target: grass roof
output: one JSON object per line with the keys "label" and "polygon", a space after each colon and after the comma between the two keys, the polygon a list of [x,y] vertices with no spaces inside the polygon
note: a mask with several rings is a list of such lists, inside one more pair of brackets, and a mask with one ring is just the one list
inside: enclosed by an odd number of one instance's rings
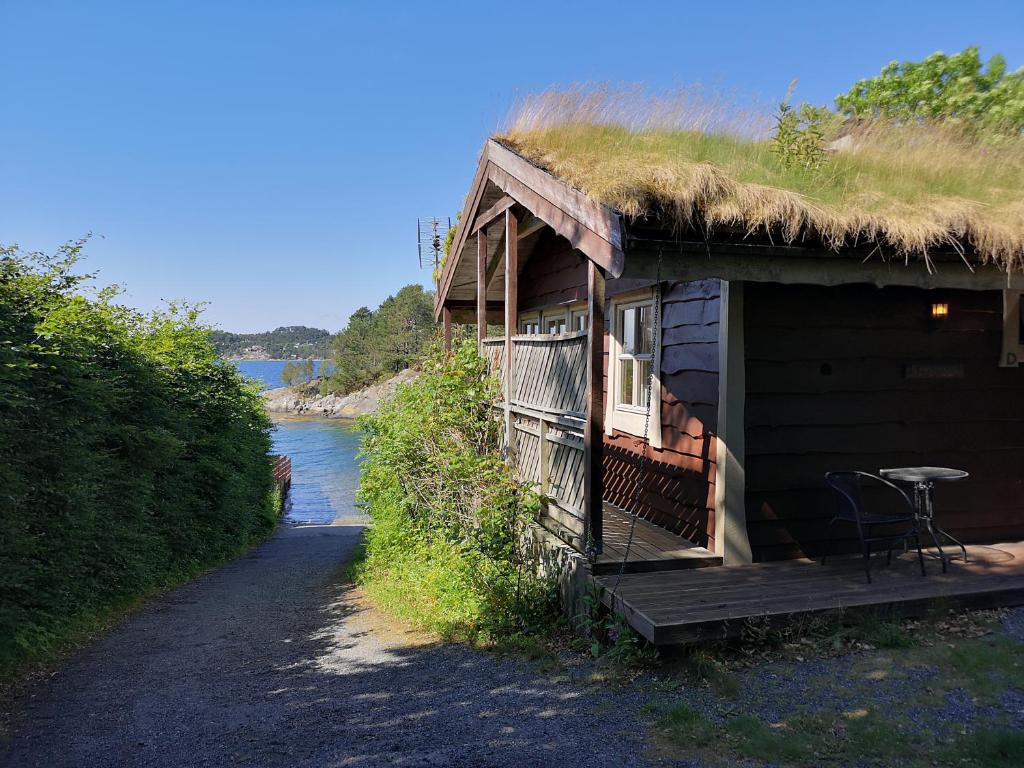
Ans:
{"label": "grass roof", "polygon": [[973,249],[976,260],[1016,271],[1024,271],[1024,136],[977,138],[943,125],[868,123],[842,126],[844,150],[830,153],[817,168],[787,166],[772,149],[770,116],[697,103],[688,95],[659,99],[596,91],[570,90],[543,94],[525,101],[506,131],[494,137],[535,164],[626,216],[662,215],[683,226],[699,218],[710,229],[724,225],[768,232],[789,242],[813,238],[834,248],[865,242],[875,244],[883,256],[927,258],[931,248]]}

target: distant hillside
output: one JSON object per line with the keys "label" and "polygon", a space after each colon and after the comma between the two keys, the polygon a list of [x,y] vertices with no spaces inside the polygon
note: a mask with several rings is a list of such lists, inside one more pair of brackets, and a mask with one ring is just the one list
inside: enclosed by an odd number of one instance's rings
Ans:
{"label": "distant hillside", "polygon": [[332,334],[327,330],[302,326],[289,326],[262,333],[234,333],[216,330],[212,332],[211,339],[219,354],[227,358],[278,359],[301,358],[325,358]]}

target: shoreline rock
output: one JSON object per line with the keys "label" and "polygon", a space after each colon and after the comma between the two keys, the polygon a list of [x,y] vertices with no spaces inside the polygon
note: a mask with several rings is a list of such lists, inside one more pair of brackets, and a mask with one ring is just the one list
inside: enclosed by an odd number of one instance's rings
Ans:
{"label": "shoreline rock", "polygon": [[308,395],[288,387],[281,387],[263,392],[268,412],[277,413],[353,419],[359,416],[377,412],[380,401],[391,396],[399,385],[414,380],[419,373],[415,370],[407,369],[388,380],[345,395]]}

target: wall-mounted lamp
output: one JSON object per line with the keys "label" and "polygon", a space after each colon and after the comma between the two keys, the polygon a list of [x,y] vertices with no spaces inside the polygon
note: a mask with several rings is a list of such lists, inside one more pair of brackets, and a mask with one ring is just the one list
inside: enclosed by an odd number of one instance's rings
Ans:
{"label": "wall-mounted lamp", "polygon": [[943,321],[947,319],[949,315],[949,303],[931,303],[930,316],[933,321]]}

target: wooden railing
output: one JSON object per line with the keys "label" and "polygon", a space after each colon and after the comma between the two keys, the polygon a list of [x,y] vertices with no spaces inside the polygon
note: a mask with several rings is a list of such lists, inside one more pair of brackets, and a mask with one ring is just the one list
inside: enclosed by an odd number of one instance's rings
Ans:
{"label": "wooden railing", "polygon": [[274,483],[280,492],[282,501],[287,494],[291,484],[292,465],[291,458],[285,455],[271,455],[272,462]]}
{"label": "wooden railing", "polygon": [[[501,402],[500,408],[509,413],[512,432],[508,453],[521,479],[535,484],[547,500],[541,523],[581,551],[585,548],[584,501],[584,427],[586,414],[587,360],[587,332],[569,333],[512,336],[514,381],[510,403]],[[482,343],[489,370],[504,380],[506,354],[504,338],[487,338]]]}

